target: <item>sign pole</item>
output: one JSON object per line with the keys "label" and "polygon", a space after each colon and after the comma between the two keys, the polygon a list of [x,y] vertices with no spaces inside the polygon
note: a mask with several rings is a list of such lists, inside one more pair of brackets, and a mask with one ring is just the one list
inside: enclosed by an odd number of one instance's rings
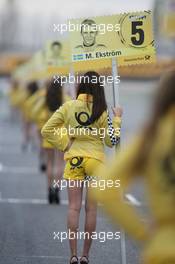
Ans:
{"label": "sign pole", "polygon": [[[126,244],[125,233],[123,229],[121,229],[121,237],[120,241],[121,255],[121,263],[123,264],[127,264],[126,259]],[[113,81],[113,105],[114,107],[119,106],[119,84],[118,84]],[[116,58],[112,58],[112,74],[115,81],[115,77],[119,76],[118,75],[118,71],[117,60]],[[120,143],[119,146],[120,148]]]}
{"label": "sign pole", "polygon": [[[114,82],[113,83],[113,103],[114,107],[119,106],[119,84],[118,84]],[[118,70],[117,61],[115,57],[113,57],[112,60],[112,73],[114,80],[117,75],[118,77]]]}

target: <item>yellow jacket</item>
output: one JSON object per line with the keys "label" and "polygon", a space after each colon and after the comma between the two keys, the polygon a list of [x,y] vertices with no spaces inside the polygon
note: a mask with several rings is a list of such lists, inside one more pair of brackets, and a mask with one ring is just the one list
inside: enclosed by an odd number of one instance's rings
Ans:
{"label": "yellow jacket", "polygon": [[69,150],[65,154],[65,159],[69,159],[75,156],[89,157],[103,161],[105,157],[104,150],[104,142],[107,146],[112,147],[113,145],[113,141],[118,140],[120,135],[120,130],[121,120],[119,117],[115,117],[113,121],[113,126],[114,130],[111,138],[108,121],[108,115],[105,111],[98,120],[92,124],[88,124],[87,120],[88,120],[91,115],[92,109],[92,96],[85,94],[80,94],[76,100],[72,100],[67,102],[55,112],[52,116],[44,126],[41,132],[43,137],[50,143],[60,150],[64,151],[67,146],[69,142],[69,138],[74,140]]}
{"label": "yellow jacket", "polygon": [[44,88],[42,88],[37,95],[37,97],[35,101],[30,110],[30,117],[31,121],[33,121],[38,127],[40,129],[43,127],[41,126],[40,125],[38,118],[45,105],[45,101],[46,89]]}
{"label": "yellow jacket", "polygon": [[[150,207],[155,221],[155,227],[175,225],[175,156],[175,107],[158,123],[158,129],[149,154],[149,158],[146,164],[143,164],[142,168],[139,172],[132,168],[135,161],[141,153],[141,147],[142,135],[135,139],[131,145],[120,152],[111,164],[108,164],[107,168],[99,172],[100,179],[116,181],[116,179],[120,180],[121,188],[107,188],[103,191],[98,188],[92,189],[91,194],[97,200],[103,203],[105,210],[114,222],[123,226],[129,234],[130,234],[135,238],[141,240],[146,240],[149,233],[145,224],[141,220],[134,208],[126,203],[121,195],[121,190],[125,191],[131,181],[139,177],[144,176],[146,184]],[[149,143],[149,137],[148,140],[148,145]]]}
{"label": "yellow jacket", "polygon": [[28,97],[28,98],[24,103],[24,109],[23,107],[24,113],[26,120],[31,121],[33,121],[33,112],[32,112],[34,107],[40,99],[41,98],[45,95],[45,89],[39,89],[39,90],[35,92],[35,93]]}
{"label": "yellow jacket", "polygon": [[22,111],[22,113],[24,109],[24,105],[26,101],[27,100],[29,95],[28,94],[27,89],[23,87],[19,87],[15,92],[15,93],[12,94],[10,100],[11,98],[11,102],[12,106],[16,107]]}

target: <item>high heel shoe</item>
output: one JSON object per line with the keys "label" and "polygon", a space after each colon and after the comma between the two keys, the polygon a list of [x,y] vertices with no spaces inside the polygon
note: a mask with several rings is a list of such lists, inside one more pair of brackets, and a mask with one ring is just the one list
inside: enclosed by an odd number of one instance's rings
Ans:
{"label": "high heel shoe", "polygon": [[45,163],[41,163],[39,167],[40,171],[41,172],[45,172],[47,168]]}
{"label": "high heel shoe", "polygon": [[82,256],[80,260],[80,264],[88,264],[89,262],[89,260],[87,256]]}
{"label": "high heel shoe", "polygon": [[70,264],[78,264],[78,257],[76,256],[72,256],[70,260]]}
{"label": "high heel shoe", "polygon": [[54,201],[55,196],[55,192],[53,188],[50,187],[48,191],[48,200],[49,204],[52,204]]}
{"label": "high heel shoe", "polygon": [[60,204],[60,192],[59,188],[55,188],[55,202],[56,204]]}

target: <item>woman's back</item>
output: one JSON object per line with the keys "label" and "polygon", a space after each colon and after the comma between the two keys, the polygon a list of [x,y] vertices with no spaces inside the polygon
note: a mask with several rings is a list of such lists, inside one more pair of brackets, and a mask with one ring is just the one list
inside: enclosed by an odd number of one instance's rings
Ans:
{"label": "woman's back", "polygon": [[[121,108],[118,113],[114,113],[115,116],[112,123],[107,112],[107,107],[104,90],[104,86],[100,82],[100,76],[95,72],[87,72],[83,77],[78,87],[77,95],[77,99],[63,104],[53,115],[45,125],[42,130],[42,135],[53,145],[60,149],[60,142],[63,142],[62,138],[66,139],[64,145],[68,144],[69,138],[71,141],[71,146],[65,154],[65,159],[70,159],[75,156],[86,157],[97,159],[103,161],[105,157],[104,150],[104,143],[111,148],[119,142],[121,119]],[[94,77],[96,78],[96,82],[94,82]]]}
{"label": "woman's back", "polygon": [[[64,104],[61,108],[56,111],[60,116],[60,112],[64,120],[64,124],[63,133],[67,132],[68,136],[73,139],[72,145],[68,152],[65,154],[66,159],[75,155],[90,157],[102,160],[104,159],[104,146],[105,144],[110,147],[112,147],[112,140],[110,136],[108,117],[109,118],[107,111],[104,111],[100,117],[95,122],[91,121],[92,110],[93,104],[93,96],[86,94],[80,94],[76,100],[72,100]],[[115,117],[113,123],[114,127],[120,127],[121,121],[120,117]],[[118,138],[119,136],[119,129],[113,132],[118,132]]]}

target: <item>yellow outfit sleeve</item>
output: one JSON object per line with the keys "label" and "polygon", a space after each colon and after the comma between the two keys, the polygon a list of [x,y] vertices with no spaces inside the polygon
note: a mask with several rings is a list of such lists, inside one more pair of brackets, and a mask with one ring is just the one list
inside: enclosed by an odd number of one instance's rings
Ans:
{"label": "yellow outfit sleeve", "polygon": [[[98,173],[100,180],[105,180],[106,184],[107,185],[107,182],[112,180],[113,184],[114,185],[105,187],[107,188],[101,191],[99,187],[91,189],[91,194],[94,199],[102,203],[105,211],[108,214],[115,224],[119,224],[132,236],[136,239],[141,240],[146,240],[148,236],[148,232],[146,227],[139,217],[135,209],[130,205],[125,202],[121,192],[125,191],[128,185],[132,178],[141,173],[134,170],[133,166],[133,162],[139,153],[139,148],[140,140],[136,140],[129,148],[124,150],[117,154],[117,156],[114,161],[106,166],[106,169],[101,169]],[[120,180],[120,187],[117,188],[115,185],[115,180]]]}
{"label": "yellow outfit sleeve", "polygon": [[66,128],[64,128],[64,125],[67,114],[67,111],[64,103],[51,117],[44,126],[41,131],[42,136],[52,145],[56,148],[60,150],[60,151],[64,151],[66,148],[69,142],[69,137],[68,137]]}

